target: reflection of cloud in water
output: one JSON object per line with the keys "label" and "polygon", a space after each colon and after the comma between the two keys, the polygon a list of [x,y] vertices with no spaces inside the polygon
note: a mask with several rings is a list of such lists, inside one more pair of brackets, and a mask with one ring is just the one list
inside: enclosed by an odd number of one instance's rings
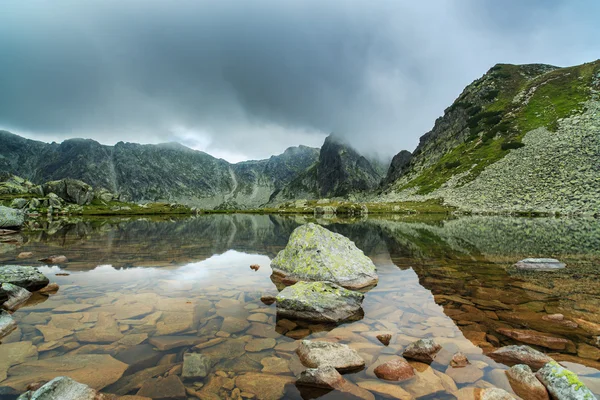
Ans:
{"label": "reflection of cloud in water", "polygon": [[[150,267],[115,268],[111,265],[99,265],[90,271],[68,271],[69,275],[65,280],[77,281],[81,279],[91,284],[101,284],[109,282],[125,282],[152,279],[165,279],[184,282],[206,280],[220,277],[223,273],[234,274],[238,271],[248,272],[250,264],[257,264],[270,273],[270,258],[266,256],[239,252],[232,249],[224,253],[216,255],[202,261],[188,264],[176,269],[170,269]],[[64,270],[56,266],[44,266],[39,268],[40,272],[50,277],[58,273],[64,273]],[[64,277],[56,276],[57,280]]]}

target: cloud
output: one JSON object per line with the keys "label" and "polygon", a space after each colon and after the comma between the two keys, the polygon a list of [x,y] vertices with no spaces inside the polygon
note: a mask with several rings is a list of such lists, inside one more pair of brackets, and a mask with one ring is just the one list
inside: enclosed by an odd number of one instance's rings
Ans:
{"label": "cloud", "polygon": [[0,127],[41,140],[59,140],[70,137],[90,137],[107,144],[121,140],[148,143],[175,141],[233,160],[267,157],[295,144],[319,146],[330,131],[344,136],[361,151],[389,156],[403,149],[411,149],[465,86],[497,62],[542,62],[567,66],[593,60],[600,53],[599,30],[595,18],[600,11],[596,1],[487,1],[471,0],[439,1],[366,0],[296,1],[257,0],[253,1],[163,0],[54,0],[4,3],[0,21]]}

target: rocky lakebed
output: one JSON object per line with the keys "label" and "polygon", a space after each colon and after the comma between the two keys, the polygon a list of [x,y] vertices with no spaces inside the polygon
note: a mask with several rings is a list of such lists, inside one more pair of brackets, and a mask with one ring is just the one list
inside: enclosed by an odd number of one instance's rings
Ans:
{"label": "rocky lakebed", "polygon": [[159,219],[144,218],[54,219],[23,230],[0,230],[0,365],[0,399],[204,399],[460,399],[595,399],[600,395],[600,224],[597,219],[484,217],[388,216],[352,218],[231,214]]}

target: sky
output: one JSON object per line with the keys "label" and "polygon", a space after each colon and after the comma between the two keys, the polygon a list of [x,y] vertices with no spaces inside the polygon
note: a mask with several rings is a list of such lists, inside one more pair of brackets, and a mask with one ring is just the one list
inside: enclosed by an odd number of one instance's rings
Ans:
{"label": "sky", "polygon": [[268,157],[300,144],[319,147],[330,132],[341,136],[364,154],[389,157],[404,149],[411,151],[467,84],[480,77],[496,63],[546,63],[564,67],[600,59],[600,1],[594,0],[343,0],[218,0],[4,0],[0,12],[0,128],[29,138],[50,142],[76,137],[91,138],[107,145],[120,141],[155,143],[174,141],[234,162]]}

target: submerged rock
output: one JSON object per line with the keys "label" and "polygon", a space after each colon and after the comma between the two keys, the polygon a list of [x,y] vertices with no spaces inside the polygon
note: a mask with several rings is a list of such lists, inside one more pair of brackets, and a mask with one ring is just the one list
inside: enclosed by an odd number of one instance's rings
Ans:
{"label": "submerged rock", "polygon": [[303,365],[309,368],[317,368],[327,366],[331,366],[335,368],[340,372],[354,371],[365,367],[365,362],[356,351],[344,344],[328,342],[303,340],[296,351]]}
{"label": "submerged rock", "polygon": [[364,296],[362,293],[351,291],[332,283],[326,282],[299,282],[282,290],[276,298],[278,316],[288,318],[309,320],[319,322],[330,322],[337,323],[343,321],[362,317],[363,311],[361,306]]}
{"label": "submerged rock", "polygon": [[99,395],[97,391],[84,384],[79,383],[71,378],[64,376],[60,376],[45,384],[33,392],[27,392],[19,397],[18,400],[94,400],[104,399],[104,396]]}
{"label": "submerged rock", "polygon": [[155,379],[151,379],[144,382],[137,395],[159,400],[183,400],[187,399],[185,388],[179,377],[175,375],[171,375],[165,378],[159,377]]}
{"label": "submerged rock", "polygon": [[556,259],[550,258],[527,258],[517,262],[514,267],[520,270],[546,271],[551,271],[564,268],[567,266],[563,263]]}
{"label": "submerged rock", "polygon": [[549,400],[550,398],[547,390],[541,382],[536,377],[529,366],[522,364],[517,364],[519,365],[512,366],[506,373],[509,382],[514,392],[520,397],[535,400]]}
{"label": "submerged rock", "polygon": [[24,222],[24,218],[23,213],[18,210],[8,207],[0,206],[0,228],[19,228],[23,226]]}
{"label": "submerged rock", "polygon": [[404,350],[403,355],[404,357],[415,360],[427,363],[432,363],[437,353],[441,350],[441,346],[432,339],[421,339],[412,343]]}
{"label": "submerged rock", "polygon": [[287,376],[251,372],[243,375],[240,375],[235,378],[235,384],[242,392],[251,393],[259,400],[276,400],[281,399],[284,395],[286,385],[293,383],[294,378]]}
{"label": "submerged rock", "polygon": [[212,362],[210,358],[202,354],[198,353],[184,353],[184,358],[182,374],[182,378],[203,378],[207,376],[212,366]]}
{"label": "submerged rock", "polygon": [[568,400],[592,400],[596,397],[579,378],[576,374],[563,367],[553,360],[543,366],[536,374],[537,378],[545,385],[553,399]]}
{"label": "submerged rock", "polygon": [[511,366],[518,364],[524,364],[529,366],[534,371],[536,371],[542,367],[547,363],[553,361],[550,357],[528,346],[511,345],[511,346],[502,347],[487,355],[498,362]]}
{"label": "submerged rock", "polygon": [[375,266],[371,260],[347,238],[339,234],[330,231],[316,224],[310,223],[296,228],[292,233],[285,249],[279,252],[271,264],[274,273],[273,278],[283,277],[290,281],[330,281],[349,289],[358,289],[374,285],[378,280]]}
{"label": "submerged rock", "polygon": [[37,268],[29,266],[8,265],[4,266],[0,266],[0,283],[10,283],[26,289],[31,292],[36,291],[43,288],[49,284],[49,279],[40,272]]}

